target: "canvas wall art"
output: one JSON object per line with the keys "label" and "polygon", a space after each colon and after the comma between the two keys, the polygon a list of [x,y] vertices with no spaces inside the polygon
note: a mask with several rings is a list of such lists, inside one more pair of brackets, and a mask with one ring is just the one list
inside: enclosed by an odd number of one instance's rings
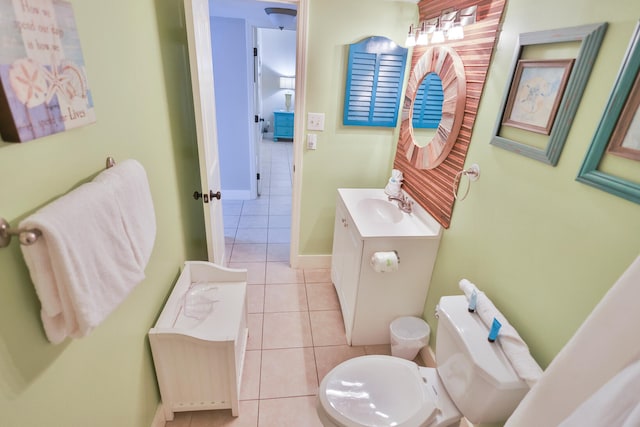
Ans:
{"label": "canvas wall art", "polygon": [[86,125],[95,122],[94,106],[86,76],[84,60],[71,3],[59,0],[0,0],[0,134],[5,142],[23,142]]}

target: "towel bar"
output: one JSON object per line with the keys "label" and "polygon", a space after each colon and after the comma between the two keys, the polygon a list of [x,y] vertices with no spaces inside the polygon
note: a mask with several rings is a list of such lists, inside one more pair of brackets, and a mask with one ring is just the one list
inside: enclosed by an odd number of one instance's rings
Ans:
{"label": "towel bar", "polygon": [[[21,244],[26,245],[30,245],[36,242],[38,238],[42,235],[41,231],[37,229],[14,229],[10,228],[10,224],[3,218],[0,217],[0,248],[6,247],[10,244],[12,236],[18,236]],[[106,160],[106,169],[113,167],[116,163],[113,157],[109,156]]]}

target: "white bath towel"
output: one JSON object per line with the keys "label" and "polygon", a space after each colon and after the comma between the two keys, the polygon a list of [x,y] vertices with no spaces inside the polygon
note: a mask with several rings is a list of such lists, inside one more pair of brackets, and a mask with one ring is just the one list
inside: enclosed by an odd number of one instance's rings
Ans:
{"label": "white bath towel", "polygon": [[156,222],[152,198],[146,173],[144,168],[137,160],[127,159],[100,173],[93,181],[102,183],[108,186],[114,194],[114,200],[118,204],[124,223],[126,234],[130,240],[135,256],[141,268],[145,268],[151,254],[155,240],[156,232]]}
{"label": "white bath towel", "polygon": [[622,370],[585,401],[566,419],[558,427],[610,426],[625,427],[635,427],[640,426],[640,361],[639,359]]}
{"label": "white bath towel", "polygon": [[[53,343],[59,343],[69,336],[76,338],[84,336],[103,321],[125,298],[144,277],[144,268],[155,237],[146,237],[136,241],[145,243],[134,249],[130,236],[148,233],[151,227],[142,223],[142,219],[123,218],[121,201],[135,196],[116,195],[113,184],[102,179],[85,184],[57,199],[20,223],[20,228],[38,228],[43,234],[32,246],[20,246],[41,304],[41,317],[47,338]],[[153,220],[153,231],[155,236],[155,215]],[[131,185],[132,191],[136,191],[136,185]]]}
{"label": "white bath towel", "polygon": [[543,372],[541,368],[531,355],[528,346],[509,322],[488,297],[467,279],[462,279],[459,283],[460,288],[469,300],[474,289],[477,293],[477,298],[476,311],[487,327],[491,328],[494,317],[502,324],[497,341],[501,346],[505,354],[519,377],[523,379],[531,388],[541,376]]}

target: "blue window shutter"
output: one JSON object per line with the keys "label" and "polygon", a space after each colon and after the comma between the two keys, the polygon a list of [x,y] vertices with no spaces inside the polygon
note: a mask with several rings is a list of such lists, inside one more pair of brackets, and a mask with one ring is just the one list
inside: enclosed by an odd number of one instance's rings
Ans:
{"label": "blue window shutter", "polygon": [[350,45],[349,52],[343,123],[345,125],[373,126],[396,127],[407,55],[407,49],[397,45],[388,38],[375,36],[365,39],[358,43]]}
{"label": "blue window shutter", "polygon": [[432,72],[425,77],[417,90],[413,108],[412,125],[415,128],[429,128],[434,129],[438,127],[442,114],[443,94],[442,83],[438,75]]}

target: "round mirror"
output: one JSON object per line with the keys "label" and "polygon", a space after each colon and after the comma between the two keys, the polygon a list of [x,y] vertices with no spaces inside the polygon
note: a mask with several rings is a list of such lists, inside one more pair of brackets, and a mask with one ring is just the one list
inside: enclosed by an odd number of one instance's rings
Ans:
{"label": "round mirror", "polygon": [[[415,65],[409,77],[403,107],[399,146],[409,162],[418,169],[432,169],[438,166],[447,157],[454,145],[461,127],[466,99],[466,82],[464,66],[460,57],[452,48],[445,46],[430,46],[423,54]],[[413,123],[416,100],[421,86],[426,78],[434,79],[428,76],[433,73],[437,74],[442,90],[441,116],[435,132],[427,135],[416,135]]]}
{"label": "round mirror", "polygon": [[415,95],[413,102],[412,119],[412,125],[414,133],[414,143],[420,147],[425,147],[432,139],[435,135],[442,116],[443,92],[441,79],[434,71],[426,75],[422,80]]}

